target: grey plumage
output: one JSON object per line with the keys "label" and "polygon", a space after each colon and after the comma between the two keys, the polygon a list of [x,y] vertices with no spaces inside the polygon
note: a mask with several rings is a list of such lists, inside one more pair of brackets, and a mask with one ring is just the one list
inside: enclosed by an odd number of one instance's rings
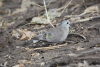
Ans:
{"label": "grey plumage", "polygon": [[34,38],[33,43],[39,42],[37,41],[43,40],[49,42],[53,42],[57,43],[65,41],[65,40],[67,37],[69,32],[70,22],[67,20],[63,20],[60,25],[59,25],[56,27],[47,29],[46,31],[41,34],[40,34],[36,37],[36,41]]}

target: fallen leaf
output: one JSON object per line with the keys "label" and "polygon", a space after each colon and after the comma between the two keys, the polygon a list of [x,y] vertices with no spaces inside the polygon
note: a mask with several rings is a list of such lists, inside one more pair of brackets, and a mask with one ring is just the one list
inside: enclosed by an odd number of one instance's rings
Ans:
{"label": "fallen leaf", "polygon": [[49,22],[44,18],[37,17],[33,17],[30,24],[49,24]]}
{"label": "fallen leaf", "polygon": [[26,66],[22,63],[14,66],[11,67],[24,67]]}
{"label": "fallen leaf", "polygon": [[100,3],[99,3],[97,4],[96,4],[85,9],[84,12],[96,11],[100,10]]}
{"label": "fallen leaf", "polygon": [[84,14],[92,12],[96,12],[100,11],[100,3],[93,5],[85,9],[83,13],[78,16],[80,16],[84,15]]}
{"label": "fallen leaf", "polygon": [[19,38],[20,34],[19,35],[18,31],[14,30],[12,32],[12,36],[16,38]]}
{"label": "fallen leaf", "polygon": [[35,36],[34,32],[29,31],[25,29],[24,31],[23,29],[23,34],[21,38],[19,39],[22,41],[26,40],[30,40],[31,38],[35,37]]}
{"label": "fallen leaf", "polygon": [[26,66],[22,63],[18,65],[20,66],[18,67],[24,67]]}

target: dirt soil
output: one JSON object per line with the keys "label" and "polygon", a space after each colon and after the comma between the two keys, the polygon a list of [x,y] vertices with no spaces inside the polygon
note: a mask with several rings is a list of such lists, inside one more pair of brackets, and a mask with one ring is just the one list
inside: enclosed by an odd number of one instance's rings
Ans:
{"label": "dirt soil", "polygon": [[[70,5],[66,8],[68,11],[63,13],[60,17],[55,17],[56,22],[52,24],[58,25],[62,20],[66,19],[71,21],[69,22],[71,22],[70,32],[68,36],[65,41],[66,42],[60,43],[59,43],[56,45],[50,44],[47,42],[45,42],[41,41],[35,44],[32,43],[32,40],[29,41],[29,42],[25,40],[26,41],[20,41],[20,39],[22,35],[22,32],[18,38],[12,36],[12,32],[13,30],[22,29],[26,29],[29,31],[34,32],[37,34],[41,31],[46,29],[51,28],[51,25],[45,24],[30,24],[26,25],[24,24],[30,23],[33,17],[37,17],[39,14],[42,15],[45,13],[45,9],[40,7],[36,5],[30,5],[30,6],[26,11],[20,12],[16,14],[12,14],[16,9],[21,8],[22,0],[6,0],[2,2],[3,4],[0,8],[0,24],[2,21],[5,25],[0,28],[0,67],[100,67],[100,17],[93,18],[89,20],[85,21],[76,22],[69,20],[71,19],[67,17],[67,18],[64,16],[73,15],[78,15],[84,12],[85,9],[90,6],[100,3],[100,1],[98,0],[77,0],[73,0]],[[52,9],[56,8],[58,9],[64,6],[71,0],[54,0],[54,2],[51,2],[47,8],[48,9]],[[100,11],[97,13],[89,14],[89,13],[85,15],[82,18],[82,19],[95,16],[94,15],[94,14],[100,16]],[[43,4],[42,0],[32,0],[30,1],[34,2],[39,5],[43,6]],[[11,15],[9,15],[9,10],[10,8]],[[7,25],[5,24],[6,22],[11,25]],[[80,6],[75,6],[78,5]],[[50,0],[46,0],[48,1]],[[83,2],[84,1],[86,2]],[[17,37],[17,34],[16,35]]]}

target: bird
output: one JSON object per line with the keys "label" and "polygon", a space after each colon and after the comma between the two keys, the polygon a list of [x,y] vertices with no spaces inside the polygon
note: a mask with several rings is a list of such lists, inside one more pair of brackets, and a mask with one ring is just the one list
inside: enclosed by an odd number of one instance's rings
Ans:
{"label": "bird", "polygon": [[65,41],[65,40],[67,37],[69,33],[70,21],[68,20],[64,20],[56,27],[47,29],[47,30],[33,38],[31,39],[33,39],[33,43],[37,43],[39,41],[46,41],[52,43],[59,43]]}

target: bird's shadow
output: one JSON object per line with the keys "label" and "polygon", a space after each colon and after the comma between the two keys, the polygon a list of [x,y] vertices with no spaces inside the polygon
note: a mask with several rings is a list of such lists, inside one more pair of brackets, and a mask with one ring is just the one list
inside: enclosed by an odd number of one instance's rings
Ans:
{"label": "bird's shadow", "polygon": [[49,42],[45,41],[40,41],[34,44],[33,41],[34,40],[31,40],[24,42],[22,46],[32,48],[45,47],[51,46],[55,46],[63,44],[67,43],[64,41],[60,43]]}

